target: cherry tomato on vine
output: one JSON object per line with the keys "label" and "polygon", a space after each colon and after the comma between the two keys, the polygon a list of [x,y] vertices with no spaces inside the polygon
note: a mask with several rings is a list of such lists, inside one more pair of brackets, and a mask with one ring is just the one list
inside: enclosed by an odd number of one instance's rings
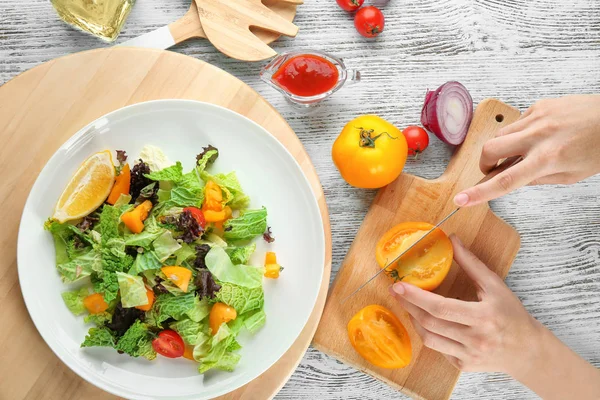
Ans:
{"label": "cherry tomato on vine", "polygon": [[383,13],[375,6],[368,6],[360,9],[355,16],[354,22],[356,30],[363,36],[369,38],[375,37],[383,31],[385,22]]}
{"label": "cherry tomato on vine", "polygon": [[344,10],[349,12],[353,12],[357,10],[363,5],[364,1],[365,0],[336,0],[339,6]]}
{"label": "cherry tomato on vine", "polygon": [[429,137],[427,133],[423,128],[415,126],[409,126],[402,131],[407,141],[408,149],[408,155],[417,157],[416,156],[424,151],[428,147],[429,141]]}

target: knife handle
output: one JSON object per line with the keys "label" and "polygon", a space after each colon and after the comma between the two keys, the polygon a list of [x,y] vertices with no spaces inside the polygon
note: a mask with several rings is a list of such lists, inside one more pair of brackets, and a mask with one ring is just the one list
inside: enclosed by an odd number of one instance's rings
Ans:
{"label": "knife handle", "polygon": [[511,167],[517,164],[523,160],[523,156],[515,156],[506,159],[499,164],[480,180],[476,185],[482,184],[482,183],[486,182]]}

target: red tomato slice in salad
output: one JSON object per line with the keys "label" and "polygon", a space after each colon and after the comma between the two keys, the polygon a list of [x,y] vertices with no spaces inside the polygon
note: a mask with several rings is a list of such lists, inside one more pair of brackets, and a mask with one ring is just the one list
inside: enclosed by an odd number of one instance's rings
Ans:
{"label": "red tomato slice in salad", "polygon": [[194,219],[197,221],[200,226],[204,229],[206,225],[206,221],[203,213],[199,208],[195,207],[186,207],[182,210],[187,211],[189,211]]}
{"label": "red tomato slice in salad", "polygon": [[170,358],[176,358],[180,357],[184,354],[185,348],[183,340],[178,333],[172,330],[164,330],[159,333],[157,338],[152,341],[152,345],[155,351],[163,356]]}

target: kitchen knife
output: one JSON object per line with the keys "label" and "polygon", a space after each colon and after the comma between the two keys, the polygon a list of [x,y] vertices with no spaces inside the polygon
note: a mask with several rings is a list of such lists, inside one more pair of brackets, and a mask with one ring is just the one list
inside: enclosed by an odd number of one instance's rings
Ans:
{"label": "kitchen knife", "polygon": [[[376,273],[364,283],[349,295],[344,298],[340,303],[341,304],[345,303],[350,298],[361,290],[392,265],[399,261],[401,257],[409,251],[431,233],[442,225],[446,221],[460,210],[461,207],[457,207],[447,215],[421,237],[412,244],[383,268]],[[483,183],[523,160],[522,156],[517,156],[506,159],[479,181],[476,185]]]}

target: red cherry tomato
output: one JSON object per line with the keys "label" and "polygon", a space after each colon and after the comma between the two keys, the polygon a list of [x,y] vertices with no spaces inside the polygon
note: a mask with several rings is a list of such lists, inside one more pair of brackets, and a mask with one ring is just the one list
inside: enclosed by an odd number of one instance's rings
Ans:
{"label": "red cherry tomato", "polygon": [[377,36],[384,30],[384,15],[377,7],[373,6],[362,7],[356,14],[354,20],[355,28],[362,36],[370,38]]}
{"label": "red cherry tomato", "polygon": [[172,330],[164,330],[159,333],[157,338],[152,341],[153,348],[157,353],[169,358],[176,358],[180,357],[184,354],[185,348],[184,342],[178,333]]}
{"label": "red cherry tomato", "polygon": [[429,137],[427,133],[423,128],[415,126],[409,126],[402,131],[407,141],[408,149],[408,155],[412,156],[416,156],[424,151],[428,147],[429,141]]}
{"label": "red cherry tomato", "polygon": [[185,211],[189,211],[194,219],[197,221],[200,226],[204,229],[206,225],[206,221],[203,213],[199,208],[193,207],[186,207],[182,210]]}
{"label": "red cherry tomato", "polygon": [[365,0],[336,0],[339,6],[344,10],[349,12],[353,12],[357,10],[363,5],[364,1]]}

